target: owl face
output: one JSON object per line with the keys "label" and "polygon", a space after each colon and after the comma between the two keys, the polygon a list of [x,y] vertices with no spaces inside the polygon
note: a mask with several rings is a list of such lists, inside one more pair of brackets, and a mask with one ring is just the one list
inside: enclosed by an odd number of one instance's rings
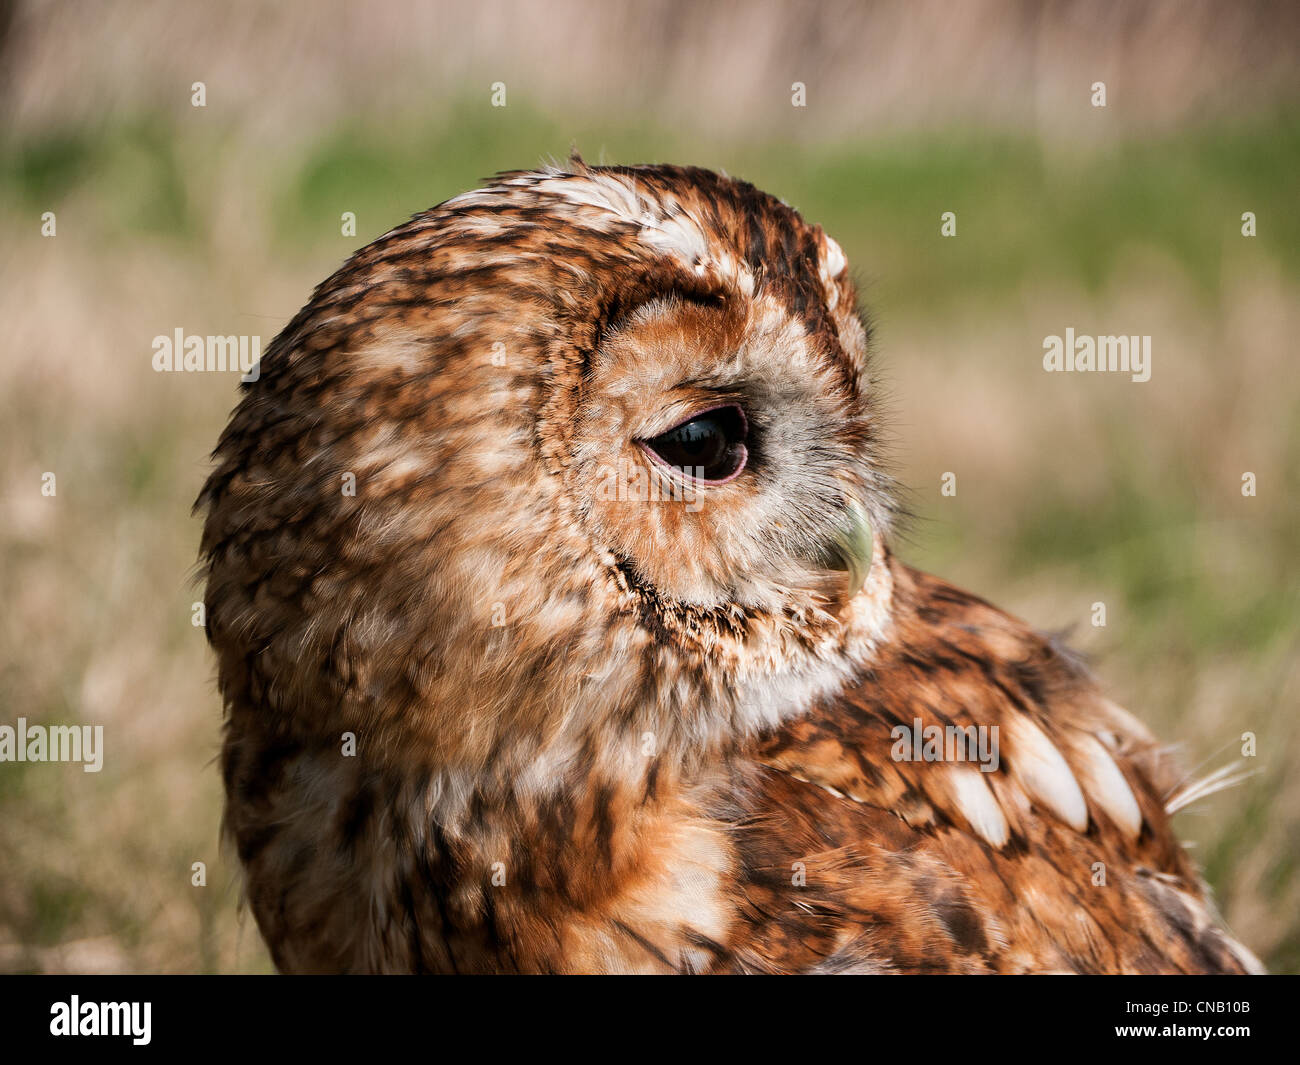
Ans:
{"label": "owl face", "polygon": [[704,303],[670,296],[653,299],[614,324],[596,352],[576,411],[569,485],[594,541],[607,547],[622,567],[661,598],[703,609],[729,608],[780,614],[796,595],[828,606],[848,593],[854,549],[869,551],[860,504],[868,493],[869,471],[862,446],[867,424],[860,382],[845,361],[827,357],[798,321],[773,299],[729,294]]}
{"label": "owl face", "polygon": [[835,243],[770,195],[706,171],[670,167],[592,168],[575,161],[568,169],[509,175],[421,215],[366,247],[327,282],[270,347],[217,449],[218,466],[204,491],[209,627],[228,701],[272,706],[280,724],[324,735],[361,729],[374,752],[470,767],[504,763],[503,751],[587,750],[592,732],[614,724],[631,738],[673,732],[689,745],[773,723],[846,674],[849,644],[863,632],[863,604],[887,601],[867,571],[885,578],[881,549],[892,506],[876,448],[876,418],[863,329],[843,254]]}

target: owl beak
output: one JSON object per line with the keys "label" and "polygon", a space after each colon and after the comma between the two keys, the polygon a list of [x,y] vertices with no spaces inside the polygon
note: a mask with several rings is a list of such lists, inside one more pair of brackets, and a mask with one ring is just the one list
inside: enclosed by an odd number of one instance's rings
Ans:
{"label": "owl beak", "polygon": [[864,508],[855,500],[850,500],[845,508],[843,525],[831,543],[827,545],[825,563],[831,569],[848,571],[848,598],[855,597],[865,584],[872,565],[874,545],[872,528]]}

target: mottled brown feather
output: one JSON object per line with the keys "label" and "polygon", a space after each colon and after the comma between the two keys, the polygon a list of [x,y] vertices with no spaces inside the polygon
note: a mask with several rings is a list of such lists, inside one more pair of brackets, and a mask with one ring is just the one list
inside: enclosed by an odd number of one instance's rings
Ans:
{"label": "mottled brown feather", "polygon": [[[566,168],[510,174],[421,215],[362,249],[325,283],[272,344],[219,442],[203,494],[207,624],[225,707],[226,824],[245,870],[248,902],[281,970],[318,972],[1082,972],[1241,971],[1255,964],[1223,931],[1161,805],[1175,773],[1148,732],[1103,697],[1067,653],[986,603],[897,563],[889,549],[894,514],[863,324],[841,250],[789,207],[746,184],[690,167],[594,168],[575,160]],[[649,471],[640,441],[719,401],[747,411],[751,464],[731,484],[705,489],[703,503],[602,494],[604,470]],[[891,757],[891,728],[915,720],[1001,730],[999,770]],[[854,596],[828,553],[853,506],[870,519],[876,541],[865,588]]]}

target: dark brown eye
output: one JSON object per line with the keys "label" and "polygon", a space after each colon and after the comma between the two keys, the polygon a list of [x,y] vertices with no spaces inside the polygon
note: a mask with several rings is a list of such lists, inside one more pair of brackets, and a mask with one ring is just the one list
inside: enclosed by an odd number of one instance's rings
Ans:
{"label": "dark brown eye", "polygon": [[656,437],[642,442],[644,447],[663,463],[677,468],[695,480],[712,483],[721,483],[731,480],[744,468],[748,453],[745,444],[748,429],[745,415],[739,406],[728,405],[704,412]]}

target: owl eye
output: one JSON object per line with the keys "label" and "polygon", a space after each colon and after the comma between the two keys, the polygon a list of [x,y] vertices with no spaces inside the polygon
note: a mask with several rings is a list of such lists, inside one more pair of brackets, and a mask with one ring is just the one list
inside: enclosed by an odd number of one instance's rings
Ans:
{"label": "owl eye", "polygon": [[656,437],[640,442],[650,453],[664,464],[675,467],[695,480],[708,483],[723,483],[732,479],[744,468],[748,455],[745,441],[748,431],[747,421],[741,408],[733,404],[706,411]]}

